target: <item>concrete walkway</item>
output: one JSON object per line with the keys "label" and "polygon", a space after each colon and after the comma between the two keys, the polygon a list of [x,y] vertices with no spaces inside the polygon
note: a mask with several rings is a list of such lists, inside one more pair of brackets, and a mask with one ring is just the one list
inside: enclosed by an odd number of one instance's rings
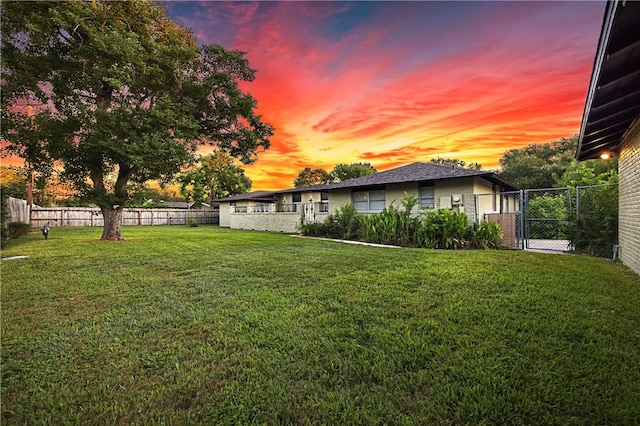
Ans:
{"label": "concrete walkway", "polygon": [[338,242],[349,244],[362,245],[375,247],[388,248],[394,248],[398,249],[403,247],[400,246],[390,245],[362,242],[358,241],[346,240],[333,239],[320,237],[311,237],[302,235],[298,235],[292,234],[291,237],[307,238],[319,240]]}

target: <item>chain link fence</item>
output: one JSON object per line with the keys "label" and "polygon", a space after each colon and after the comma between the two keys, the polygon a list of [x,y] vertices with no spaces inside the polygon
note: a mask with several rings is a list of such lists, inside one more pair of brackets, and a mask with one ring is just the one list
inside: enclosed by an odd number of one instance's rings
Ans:
{"label": "chain link fence", "polygon": [[533,189],[492,194],[480,194],[475,196],[476,221],[483,220],[497,222],[503,230],[503,244],[511,248],[562,251],[574,251],[593,255],[609,257],[618,245],[618,184],[612,185],[580,186],[574,188],[555,188]]}
{"label": "chain link fence", "polygon": [[618,211],[619,207],[618,184],[609,184],[607,185],[585,186],[576,186],[576,212],[570,231],[570,235],[575,251],[601,257],[615,257],[618,243]]}

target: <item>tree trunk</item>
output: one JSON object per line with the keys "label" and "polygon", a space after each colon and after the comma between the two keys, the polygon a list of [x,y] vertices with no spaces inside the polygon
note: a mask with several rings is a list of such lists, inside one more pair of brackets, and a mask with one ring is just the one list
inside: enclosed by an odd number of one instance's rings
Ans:
{"label": "tree trunk", "polygon": [[121,230],[122,208],[120,207],[114,209],[109,207],[105,208],[101,208],[104,220],[103,233],[101,239],[104,240],[110,240],[115,241],[123,239],[121,235]]}

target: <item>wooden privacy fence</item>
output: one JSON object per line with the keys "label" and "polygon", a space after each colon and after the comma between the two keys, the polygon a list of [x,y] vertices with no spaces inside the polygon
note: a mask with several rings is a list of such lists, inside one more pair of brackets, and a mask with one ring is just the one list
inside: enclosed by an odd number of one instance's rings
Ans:
{"label": "wooden privacy fence", "polygon": [[[219,224],[219,212],[214,210],[156,209],[147,209],[131,208],[122,210],[122,226],[157,225],[186,225],[192,221],[199,224]],[[78,226],[104,226],[104,220],[102,214],[98,208],[67,207],[34,207],[31,211],[31,226],[40,227],[48,222],[51,227]]]}
{"label": "wooden privacy fence", "polygon": [[29,223],[29,208],[28,204],[26,200],[19,199],[11,197],[7,197],[6,201],[9,214],[9,221],[12,222],[19,221]]}

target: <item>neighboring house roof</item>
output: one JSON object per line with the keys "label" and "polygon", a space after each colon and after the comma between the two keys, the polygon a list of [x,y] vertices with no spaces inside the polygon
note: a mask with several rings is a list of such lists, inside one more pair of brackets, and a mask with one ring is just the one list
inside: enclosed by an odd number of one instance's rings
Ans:
{"label": "neighboring house roof", "polygon": [[624,136],[637,120],[640,114],[640,1],[615,1],[607,2],[604,19],[593,69],[582,121],[576,158],[582,160],[597,158],[604,152],[619,153],[620,143]]}
{"label": "neighboring house roof", "polygon": [[216,201],[220,202],[235,201],[240,201],[249,200],[256,201],[273,202],[273,196],[275,193],[275,191],[252,191],[252,192],[234,195],[216,200]]}
{"label": "neighboring house roof", "polygon": [[[188,209],[192,207],[195,203],[193,202],[182,202],[164,201],[160,201],[161,203],[173,208],[182,209]],[[201,203],[201,205],[206,207],[210,207],[210,205],[206,203]]]}
{"label": "neighboring house roof", "polygon": [[336,183],[308,186],[295,188],[279,191],[279,193],[284,193],[310,191],[320,191],[347,188],[367,187],[390,184],[396,184],[408,182],[425,182],[467,177],[480,177],[504,187],[508,190],[516,190],[517,188],[512,184],[502,179],[494,172],[490,171],[458,168],[430,163],[425,163],[418,162],[407,165],[361,177],[351,179]]}

